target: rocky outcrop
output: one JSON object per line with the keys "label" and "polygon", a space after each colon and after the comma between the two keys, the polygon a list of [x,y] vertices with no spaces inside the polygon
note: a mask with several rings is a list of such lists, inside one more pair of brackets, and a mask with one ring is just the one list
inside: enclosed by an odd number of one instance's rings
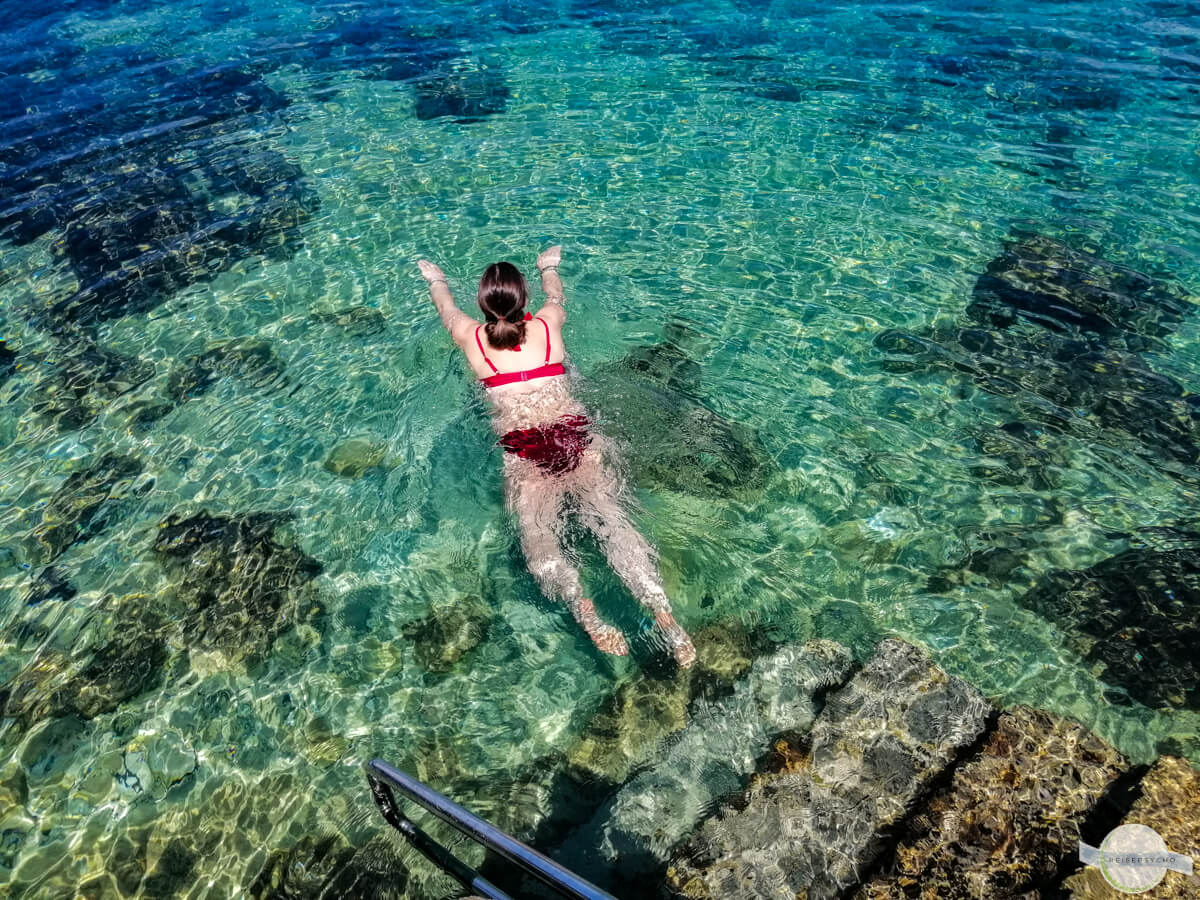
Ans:
{"label": "rocky outcrop", "polygon": [[659,760],[632,778],[591,820],[568,839],[562,855],[583,874],[600,877],[619,859],[622,878],[657,872],[668,857],[671,849],[721,796],[742,787],[776,733],[808,730],[818,710],[820,693],[843,682],[852,664],[849,650],[832,642],[819,641],[801,645],[789,645],[758,659],[730,695],[700,708]]}
{"label": "rocky outcrop", "polygon": [[[1170,851],[1192,857],[1194,865],[1200,862],[1200,774],[1187,760],[1176,757],[1161,757],[1140,782],[1141,795],[1123,819],[1122,824],[1136,823],[1150,827],[1160,835]],[[1088,866],[1065,880],[1063,887],[1070,892],[1071,900],[1110,900],[1117,893],[1107,882],[1098,868]],[[1191,876],[1176,872],[1167,872],[1162,882],[1148,895],[1158,900],[1180,900],[1200,896],[1200,875],[1194,870]]]}
{"label": "rocky outcrop", "polygon": [[981,900],[1031,895],[1055,883],[1061,863],[1077,852],[1081,823],[1108,787],[1128,766],[1121,755],[1078,723],[1024,706],[1005,711],[979,754],[956,771],[949,786],[935,796],[905,824],[892,862],[856,894],[856,900],[897,900],[901,898]]}
{"label": "rocky outcrop", "polygon": [[983,730],[990,707],[973,688],[932,664],[922,651],[897,639],[883,640],[872,659],[851,682],[831,696],[812,728],[810,758],[785,774],[759,779],[748,791],[723,805],[675,854],[669,874],[670,887],[680,895],[692,898],[741,898],[779,896],[836,897],[853,885],[881,851],[881,831],[898,822],[944,767]]}

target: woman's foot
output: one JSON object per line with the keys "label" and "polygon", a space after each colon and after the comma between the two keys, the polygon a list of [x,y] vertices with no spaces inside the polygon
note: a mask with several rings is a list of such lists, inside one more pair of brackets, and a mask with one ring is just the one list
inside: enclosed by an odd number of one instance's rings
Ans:
{"label": "woman's foot", "polygon": [[625,637],[619,629],[601,620],[589,598],[580,598],[575,611],[575,617],[598,649],[609,654],[620,656],[628,655],[629,649]]}
{"label": "woman's foot", "polygon": [[689,667],[696,661],[696,651],[691,639],[669,612],[663,612],[655,614],[655,620],[677,662],[680,667]]}

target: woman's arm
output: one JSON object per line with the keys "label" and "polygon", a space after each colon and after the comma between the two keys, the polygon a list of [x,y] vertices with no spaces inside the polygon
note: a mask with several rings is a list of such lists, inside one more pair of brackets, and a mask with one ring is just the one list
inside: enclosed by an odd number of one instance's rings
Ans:
{"label": "woman's arm", "polygon": [[555,245],[540,254],[537,260],[537,266],[541,275],[542,290],[545,296],[545,302],[538,315],[551,320],[556,319],[560,326],[565,321],[566,315],[564,307],[565,299],[562,282],[557,271],[561,258],[561,245]]}
{"label": "woman's arm", "polygon": [[470,333],[478,323],[456,307],[443,272],[437,265],[423,259],[418,261],[418,266],[430,289],[431,298],[440,315],[443,324],[450,333],[454,341],[458,343],[468,338]]}

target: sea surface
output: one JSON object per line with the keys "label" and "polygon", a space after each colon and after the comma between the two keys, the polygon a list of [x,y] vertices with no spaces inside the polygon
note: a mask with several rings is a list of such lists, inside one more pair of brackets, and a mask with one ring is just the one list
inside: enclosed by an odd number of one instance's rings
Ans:
{"label": "sea surface", "polygon": [[[586,584],[600,607],[634,639],[631,659],[604,658],[528,576],[502,495],[500,457],[481,392],[441,326],[415,261],[439,262],[464,310],[487,263],[506,258],[533,276],[538,251],[562,243],[572,378],[600,427],[617,437],[678,618],[691,630],[748,630],[769,643],[831,637],[864,658],[883,636],[904,637],[1000,705],[1027,703],[1078,719],[1137,763],[1169,751],[1200,761],[1196,691],[1154,687],[1191,678],[1169,623],[1196,621],[1196,591],[1156,582],[1175,612],[1130,623],[1096,607],[1056,616],[1026,599],[1055,572],[1083,571],[1132,548],[1195,546],[1200,431],[1190,393],[1200,387],[1200,2],[921,3],[365,2],[89,0],[0,3],[0,891],[14,897],[259,897],[354,857],[400,897],[449,897],[454,887],[387,838],[364,785],[362,763],[383,756],[516,831],[535,829],[555,801],[546,786],[605,697],[649,669],[669,679],[662,648],[594,545],[580,541]],[[972,314],[982,274],[1040,249],[1031,278],[1104,282],[1131,311],[1120,327],[1020,316],[1002,323]],[[1151,282],[1175,300],[1169,316],[1145,298]]]}

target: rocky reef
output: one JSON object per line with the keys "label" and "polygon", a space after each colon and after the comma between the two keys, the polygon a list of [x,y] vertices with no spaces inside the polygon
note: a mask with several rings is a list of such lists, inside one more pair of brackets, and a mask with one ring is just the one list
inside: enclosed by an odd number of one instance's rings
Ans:
{"label": "rocky reef", "polygon": [[990,262],[974,286],[973,299],[966,310],[967,316],[985,326],[1004,330],[1020,318],[1047,329],[1072,334],[1094,334],[1106,344],[1134,352],[1162,348],[1160,339],[1175,330],[1189,310],[1192,301],[1173,283],[1158,281],[1145,274],[1070,247],[1060,241],[1041,235],[1033,234],[1005,242],[1001,254]]}
{"label": "rocky reef", "polygon": [[55,68],[13,72],[4,85],[14,102],[0,105],[0,119],[11,138],[0,151],[0,187],[8,200],[0,210],[0,236],[19,244],[55,233],[54,251],[76,277],[77,290],[40,311],[37,319],[59,333],[129,314],[150,311],[183,288],[207,280],[247,256],[287,257],[300,245],[300,229],[318,206],[299,169],[258,138],[281,116],[289,102],[257,75],[235,65],[163,59],[140,45],[81,47],[62,41]]}
{"label": "rocky reef", "polygon": [[434,673],[446,672],[487,637],[492,617],[491,609],[480,598],[470,596],[434,603],[426,617],[407,624],[402,629],[403,635],[414,643],[416,658],[423,668]]}
{"label": "rocky reef", "polygon": [[82,428],[94,421],[101,411],[119,397],[132,391],[154,376],[153,364],[102,347],[81,335],[64,344],[65,352],[54,363],[53,375],[39,382],[34,392],[32,407],[35,412],[67,430]]}
{"label": "rocky reef", "polygon": [[278,358],[267,341],[249,338],[213,342],[202,352],[188,357],[173,369],[168,378],[167,393],[173,402],[178,403],[201,396],[208,391],[217,380],[223,377],[235,377],[252,387],[267,388],[280,383],[284,370],[284,364]]}
{"label": "rocky reef", "polygon": [[955,771],[950,785],[927,801],[919,812],[905,822],[892,862],[854,896],[859,900],[897,900],[901,898],[959,898],[975,900],[1029,895],[1055,884],[1062,862],[1076,854],[1083,819],[1127,766],[1118,752],[1075,722],[1024,706],[1002,712],[980,753]]}
{"label": "rocky reef", "polygon": [[1195,649],[1200,646],[1200,546],[1168,548],[1134,547],[1081,571],[1052,571],[1018,601],[1061,626],[1071,635],[1076,650],[1096,668],[1099,677],[1151,708],[1200,709],[1200,666]]}

